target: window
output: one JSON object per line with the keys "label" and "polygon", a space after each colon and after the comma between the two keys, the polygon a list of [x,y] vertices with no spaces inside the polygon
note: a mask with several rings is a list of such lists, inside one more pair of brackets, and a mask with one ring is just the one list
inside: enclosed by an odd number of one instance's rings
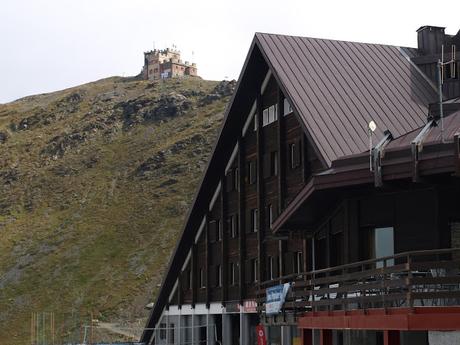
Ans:
{"label": "window", "polygon": [[161,340],[165,340],[166,338],[167,325],[165,323],[161,323],[160,326],[160,338]]}
{"label": "window", "polygon": [[170,344],[174,344],[175,329],[175,325],[172,323],[170,325],[169,332],[169,336],[168,343]]}
{"label": "window", "polygon": [[256,183],[257,179],[257,168],[256,161],[254,160],[248,162],[248,180],[249,184],[253,184]]}
{"label": "window", "polygon": [[200,268],[199,272],[199,276],[200,286],[201,288],[205,288],[206,284],[205,283],[204,271],[203,268]]}
{"label": "window", "polygon": [[296,168],[300,165],[300,161],[299,146],[297,143],[291,143],[290,145],[289,143],[290,159],[290,163],[291,169],[295,169]]}
{"label": "window", "polygon": [[258,210],[256,209],[251,209],[250,216],[251,214],[251,228],[252,232],[257,232],[258,230]]}
{"label": "window", "polygon": [[274,217],[273,212],[273,208],[271,204],[267,206],[268,214],[268,219],[270,227],[273,223]]}
{"label": "window", "polygon": [[277,151],[273,151],[270,155],[270,175],[273,176],[277,176],[278,174],[278,153]]}
{"label": "window", "polygon": [[222,239],[222,228],[220,220],[218,220],[220,219],[216,220],[216,231],[215,229],[216,233],[216,241],[221,241]]}
{"label": "window", "polygon": [[237,215],[231,215],[229,218],[229,226],[230,234],[231,238],[235,238],[238,237],[238,220]]}
{"label": "window", "polygon": [[[393,227],[378,227],[374,228],[365,228],[362,234],[362,243],[360,244],[361,254],[362,259],[366,260],[369,259],[376,259],[380,258],[394,255],[394,231]],[[390,266],[394,265],[394,259],[389,259],[391,260],[387,260],[387,266]],[[383,261],[378,261],[376,267],[379,268],[383,267]]]}
{"label": "window", "polygon": [[293,110],[291,106],[291,105],[287,99],[288,98],[284,98],[284,113],[283,115],[285,116],[293,112]]}
{"label": "window", "polygon": [[238,168],[235,168],[233,171],[233,190],[239,191],[239,172]]}
{"label": "window", "polygon": [[275,104],[263,110],[263,121],[262,125],[265,126],[274,122],[278,119],[277,108],[277,104]]}
{"label": "window", "polygon": [[270,280],[273,280],[275,276],[275,257],[271,256],[269,256],[268,261],[268,265],[269,265],[268,269],[269,277]]}
{"label": "window", "polygon": [[236,284],[236,276],[235,267],[235,263],[231,262],[230,264],[229,271],[229,282],[232,286]]}
{"label": "window", "polygon": [[216,268],[216,287],[221,287],[222,285],[222,269],[221,265],[217,265]]}
{"label": "window", "polygon": [[293,265],[294,263],[293,272],[299,274],[303,272],[303,256],[302,252],[297,252],[295,253],[294,254],[294,260]]}
{"label": "window", "polygon": [[227,191],[238,191],[239,189],[239,173],[238,168],[234,168],[229,170],[228,171],[226,177],[226,185]]}
{"label": "window", "polygon": [[252,259],[251,260],[251,282],[257,282],[258,280],[258,259],[256,258]]}
{"label": "window", "polygon": [[269,124],[269,113],[268,109],[264,109],[263,112],[263,120],[262,125],[265,126]]}

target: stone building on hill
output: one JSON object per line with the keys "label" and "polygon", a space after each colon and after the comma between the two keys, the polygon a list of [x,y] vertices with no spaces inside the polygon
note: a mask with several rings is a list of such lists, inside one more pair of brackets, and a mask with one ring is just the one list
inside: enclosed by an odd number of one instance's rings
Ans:
{"label": "stone building on hill", "polygon": [[197,76],[197,67],[195,63],[190,63],[187,61],[182,61],[180,51],[174,48],[165,48],[167,49],[159,50],[155,49],[144,53],[144,65],[142,71],[142,77],[146,80],[154,80],[186,76]]}

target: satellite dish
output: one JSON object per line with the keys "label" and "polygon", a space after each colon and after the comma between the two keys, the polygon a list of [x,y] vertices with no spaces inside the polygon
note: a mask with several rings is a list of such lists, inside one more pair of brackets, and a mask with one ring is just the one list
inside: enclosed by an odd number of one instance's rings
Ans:
{"label": "satellite dish", "polygon": [[377,127],[374,121],[372,120],[371,120],[368,125],[368,127],[371,132],[375,132],[375,131]]}

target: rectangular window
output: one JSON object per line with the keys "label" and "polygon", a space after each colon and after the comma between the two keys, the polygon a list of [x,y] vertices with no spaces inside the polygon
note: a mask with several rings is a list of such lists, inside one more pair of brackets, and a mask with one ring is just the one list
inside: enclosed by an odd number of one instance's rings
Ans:
{"label": "rectangular window", "polygon": [[256,162],[255,160],[248,162],[248,180],[249,184],[252,184],[256,183],[257,179],[257,167]]}
{"label": "rectangular window", "polygon": [[251,281],[254,282],[258,282],[258,259],[256,258],[252,259],[251,260]]}
{"label": "rectangular window", "polygon": [[294,169],[300,166],[300,156],[299,145],[296,143],[291,143],[290,145],[289,143],[290,159],[290,165],[291,169]]}
{"label": "rectangular window", "polygon": [[221,287],[222,285],[222,269],[221,265],[217,265],[216,268],[216,287]]}
{"label": "rectangular window", "polygon": [[268,109],[269,115],[268,114],[269,118],[269,123],[271,123],[275,121],[275,108],[274,106],[270,106]]}
{"label": "rectangular window", "polygon": [[200,268],[199,273],[200,286],[201,288],[205,288],[206,284],[205,283],[205,279],[204,272],[203,268]]}
{"label": "rectangular window", "polygon": [[235,263],[231,262],[229,265],[229,282],[231,286],[234,286],[236,283],[236,276],[235,267]]}
{"label": "rectangular window", "polygon": [[174,342],[175,338],[174,340],[175,334],[175,326],[172,322],[170,325],[169,332],[169,336],[168,343],[170,344],[174,344],[175,340]]}
{"label": "rectangular window", "polygon": [[262,126],[265,126],[269,124],[269,111],[268,109],[264,109],[263,112],[263,121]]}
{"label": "rectangular window", "polygon": [[257,232],[258,230],[258,210],[256,209],[251,209],[251,228],[252,232]]}
{"label": "rectangular window", "polygon": [[[380,258],[388,256],[394,256],[394,232],[393,227],[385,227],[383,228],[375,228],[374,233],[374,258]],[[392,259],[387,261],[387,266],[394,266],[394,259]],[[383,267],[383,262],[377,262],[377,268]]]}
{"label": "rectangular window", "polygon": [[231,238],[235,238],[238,237],[238,220],[237,215],[231,215],[229,219],[229,226],[230,234]]}
{"label": "rectangular window", "polygon": [[216,241],[221,241],[222,239],[222,228],[220,220],[219,219],[214,222],[216,222],[215,229],[216,233],[215,235]]}
{"label": "rectangular window", "polygon": [[270,155],[270,172],[271,176],[277,176],[278,174],[278,153],[277,151],[273,151]]}
{"label": "rectangular window", "polygon": [[294,254],[294,260],[293,265],[294,263],[293,272],[299,274],[303,272],[303,256],[302,252],[297,252],[295,253]]}
{"label": "rectangular window", "polygon": [[[360,244],[361,255],[361,259],[365,260],[372,259],[376,259],[380,258],[394,255],[394,227],[378,227],[376,228],[364,228],[361,237],[362,241]],[[387,262],[387,266],[391,266],[395,264],[393,259],[389,259]],[[383,267],[383,261],[378,261],[376,267],[379,268]]]}
{"label": "rectangular window", "polygon": [[266,126],[276,121],[278,117],[278,109],[277,104],[275,104],[263,110],[263,126]]}
{"label": "rectangular window", "polygon": [[293,112],[293,110],[291,106],[291,105],[287,99],[288,98],[284,98],[284,113],[283,115],[285,116]]}
{"label": "rectangular window", "polygon": [[239,169],[237,168],[236,167],[233,171],[233,190],[239,191]]}
{"label": "rectangular window", "polygon": [[269,268],[268,266],[269,279],[272,280],[274,279],[274,259],[276,259],[272,256],[269,256],[268,258],[268,262]]}
{"label": "rectangular window", "polygon": [[161,340],[165,340],[166,338],[167,324],[163,323],[161,323],[160,326],[160,338]]}
{"label": "rectangular window", "polygon": [[267,208],[268,214],[268,220],[270,227],[272,226],[274,218],[273,212],[273,208],[271,204],[270,205],[269,204]]}

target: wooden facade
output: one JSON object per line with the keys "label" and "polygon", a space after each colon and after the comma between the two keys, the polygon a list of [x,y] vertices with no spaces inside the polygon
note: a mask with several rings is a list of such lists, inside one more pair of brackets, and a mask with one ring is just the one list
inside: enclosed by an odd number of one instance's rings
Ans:
{"label": "wooden facade", "polygon": [[[336,83],[329,77],[311,79],[318,87],[301,91],[285,76],[298,79],[291,66],[277,66],[282,59],[270,46],[270,41],[298,39],[286,37],[256,36],[249,53],[235,94],[228,108],[223,127],[158,298],[142,337],[143,342],[154,342],[157,327],[169,305],[176,307],[180,319],[185,306],[195,313],[196,306],[204,306],[208,320],[211,309],[219,305],[230,314],[238,310],[243,314],[246,302],[256,302],[258,314],[248,324],[263,323],[269,327],[285,327],[299,324],[304,344],[310,344],[314,336],[310,329],[339,330],[328,318],[329,314],[318,314],[321,318],[315,320],[316,313],[368,308],[394,308],[398,304],[382,304],[378,297],[398,299],[390,285],[406,296],[417,285],[406,283],[385,285],[395,274],[412,276],[415,270],[409,269],[413,255],[399,253],[442,250],[439,252],[422,252],[436,262],[460,258],[455,251],[442,252],[460,245],[460,208],[457,201],[460,192],[459,161],[460,104],[451,100],[442,134],[438,125],[439,116],[432,112],[433,91],[429,80],[435,78],[432,71],[437,53],[429,51],[430,33],[438,35],[439,31],[420,29],[419,41],[426,45],[417,50],[393,51],[394,57],[378,61],[383,65],[381,73],[368,61],[374,74],[367,82],[389,86],[387,70],[400,74],[394,83],[409,90],[392,95],[386,90],[357,99],[347,86]],[[401,131],[399,136],[380,134],[372,152],[361,149],[368,139],[366,131],[352,128],[355,115],[351,110],[354,105],[361,110],[382,107],[378,120]],[[265,288],[282,283],[292,283],[292,288],[282,318],[265,315]],[[319,141],[326,129],[313,123],[302,109],[306,97],[311,99],[320,119],[331,126],[328,141]],[[382,274],[385,293],[368,292],[367,300],[357,284],[371,286],[378,272]],[[235,343],[235,336],[224,337],[225,320],[213,315],[216,335],[225,345]],[[445,88],[445,97],[460,97],[460,78],[453,74]],[[351,344],[341,336],[321,332],[321,344]],[[307,53],[299,48],[297,67],[304,66],[303,76],[311,72]],[[346,53],[330,51],[329,43],[306,40],[305,45],[315,44],[323,53],[333,55]],[[392,121],[385,111],[394,115],[399,111],[414,110],[411,119],[400,117]],[[432,295],[402,300],[410,306],[438,297]],[[244,338],[243,322],[239,319],[240,345],[253,343],[255,338]],[[362,76],[356,76],[348,61],[346,83],[355,75],[354,83],[363,83]],[[384,333],[386,344],[399,344],[399,334]],[[346,126],[334,128],[332,110]],[[333,102],[329,97],[341,87],[345,88]],[[345,137],[355,130],[356,140],[351,142]],[[417,102],[412,104],[407,99],[415,91]],[[354,58],[362,62],[369,57],[365,53]],[[458,38],[445,36],[452,46]],[[323,114],[317,104],[323,95]],[[390,97],[396,99],[394,105],[385,104]],[[449,283],[456,284],[458,278],[450,277]],[[449,291],[448,298],[460,298]],[[433,277],[424,276],[427,285]],[[445,291],[436,291],[440,299]],[[413,64],[418,64],[420,69],[413,70]],[[380,45],[374,49],[382,54]],[[197,322],[192,315],[191,326]]]}

